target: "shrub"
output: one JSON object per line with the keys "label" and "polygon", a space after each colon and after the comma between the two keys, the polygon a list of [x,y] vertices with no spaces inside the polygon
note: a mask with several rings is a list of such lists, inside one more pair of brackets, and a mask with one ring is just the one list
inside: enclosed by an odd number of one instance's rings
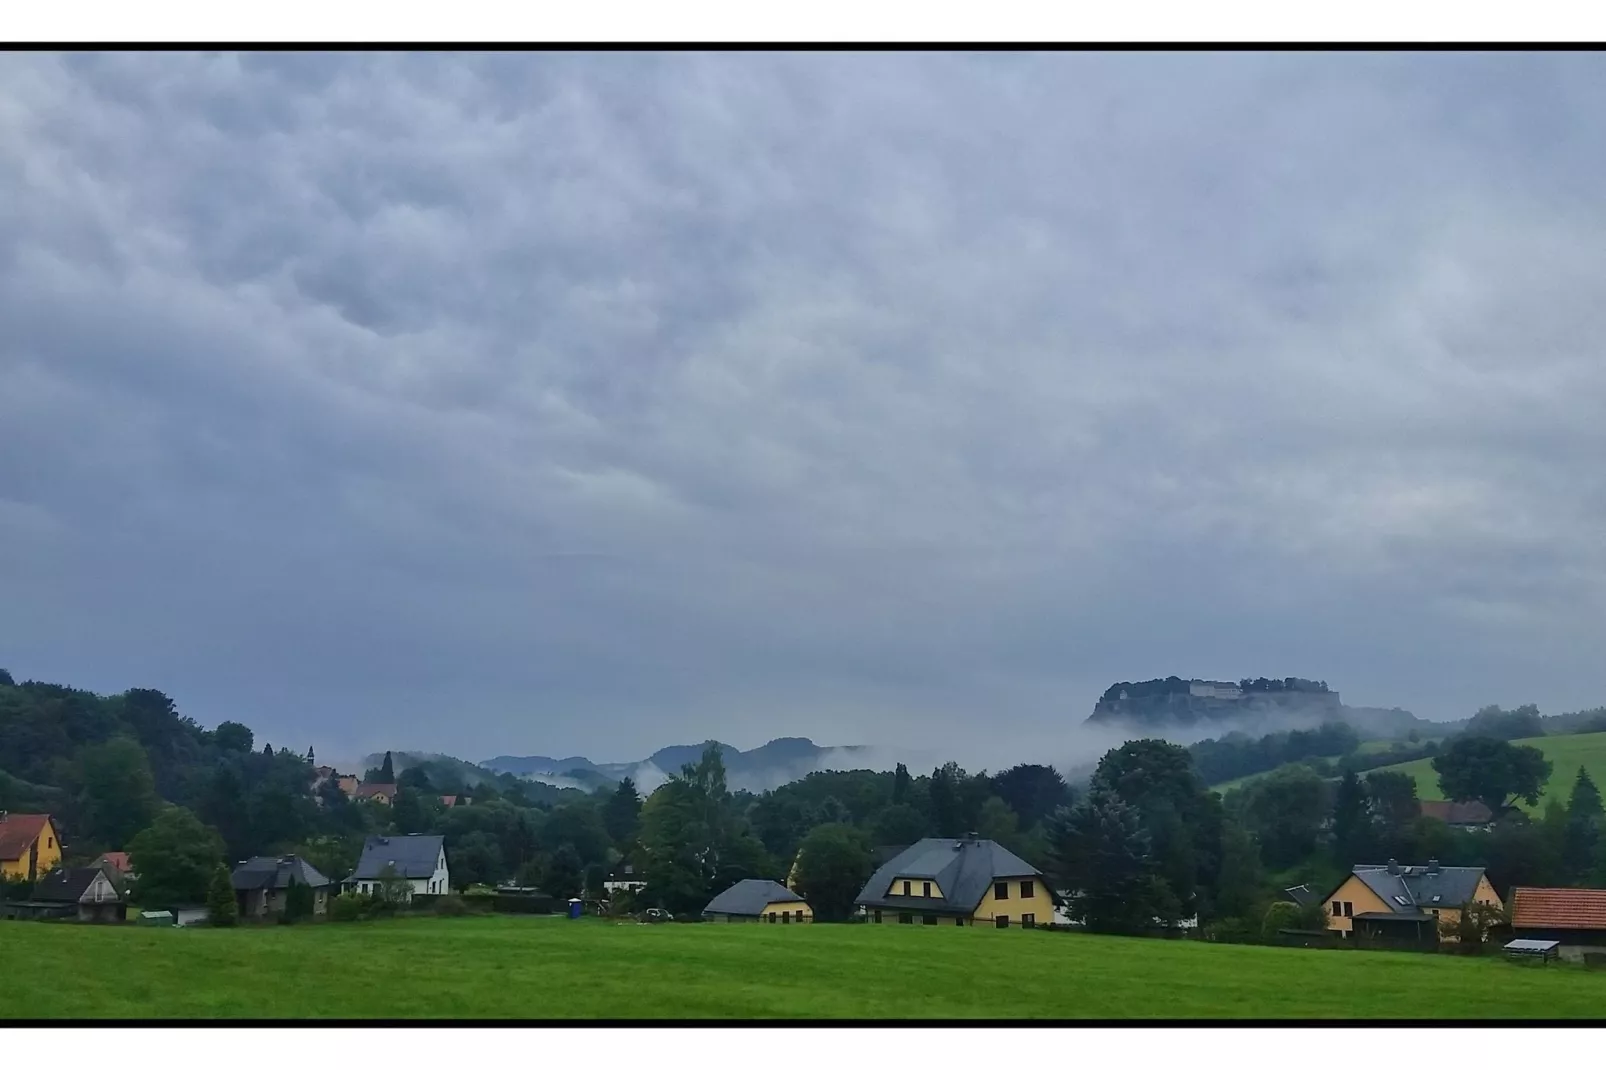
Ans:
{"label": "shrub", "polygon": [[468,905],[460,895],[447,894],[439,897],[433,905],[433,911],[437,916],[452,917],[461,917],[471,912]]}
{"label": "shrub", "polygon": [[374,897],[363,893],[351,892],[334,897],[329,903],[328,914],[332,921],[346,922],[362,920],[375,916],[381,905]]}

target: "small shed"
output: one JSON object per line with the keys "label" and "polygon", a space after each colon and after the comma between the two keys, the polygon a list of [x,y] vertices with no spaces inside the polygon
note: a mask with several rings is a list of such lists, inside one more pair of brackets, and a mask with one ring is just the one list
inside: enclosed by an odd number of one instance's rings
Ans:
{"label": "small shed", "polygon": [[142,911],[136,921],[138,925],[153,926],[172,926],[177,923],[173,912],[164,910],[158,911]]}
{"label": "small shed", "polygon": [[1561,945],[1559,940],[1516,939],[1506,944],[1503,949],[1509,958],[1516,960],[1536,960],[1543,964],[1559,959]]}

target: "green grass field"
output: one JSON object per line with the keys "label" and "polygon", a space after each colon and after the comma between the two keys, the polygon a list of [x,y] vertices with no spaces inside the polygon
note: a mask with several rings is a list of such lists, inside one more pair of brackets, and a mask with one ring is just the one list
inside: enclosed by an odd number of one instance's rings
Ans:
{"label": "green grass field", "polygon": [[[1541,813],[1552,797],[1566,803],[1579,767],[1585,767],[1598,785],[1606,784],[1606,733],[1590,733],[1578,735],[1562,735],[1517,740],[1512,742],[1538,747],[1554,765],[1552,776],[1536,806],[1519,805],[1528,812]],[[1408,773],[1417,781],[1418,798],[1426,800],[1437,800],[1443,797],[1430,758],[1384,767],[1387,771]],[[1215,785],[1211,789],[1223,795],[1269,774],[1262,772]],[[1386,744],[1374,747],[1370,742],[1361,745],[1361,751],[1386,749]]]}
{"label": "green grass field", "polygon": [[[1538,747],[1553,764],[1552,775],[1536,806],[1519,803],[1526,811],[1541,813],[1552,798],[1566,804],[1580,765],[1585,768],[1598,785],[1606,783],[1606,732],[1589,734],[1540,737],[1513,741],[1518,744]],[[1431,800],[1444,798],[1429,758],[1387,767],[1388,771],[1408,773],[1417,781],[1418,798]]]}
{"label": "green grass field", "polygon": [[1598,1017],[1606,1005],[1606,975],[1566,965],[1524,966],[1504,961],[1412,953],[1325,951],[1101,937],[1059,932],[913,926],[804,926],[642,925],[542,917],[473,917],[360,923],[186,930],[0,922],[0,1018],[742,1018],[950,1019],[959,1018],[1467,1018]]}

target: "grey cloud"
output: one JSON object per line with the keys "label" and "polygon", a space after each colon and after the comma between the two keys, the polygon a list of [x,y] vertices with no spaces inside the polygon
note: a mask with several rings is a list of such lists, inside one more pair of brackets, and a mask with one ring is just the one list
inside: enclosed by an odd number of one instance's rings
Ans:
{"label": "grey cloud", "polygon": [[240,716],[277,741],[357,754],[392,745],[465,754],[571,751],[610,761],[713,735],[747,747],[779,734],[894,746],[916,732],[990,765],[1051,750],[1115,678],[1280,671],[1328,679],[1351,700],[1452,717],[1488,701],[1597,705],[1606,680],[1581,642],[1606,599],[1600,421],[1606,374],[1589,347],[1602,328],[1599,66],[1569,55],[124,55],[15,56],[0,81],[0,584],[0,665],[98,687],[161,686],[201,721]]}

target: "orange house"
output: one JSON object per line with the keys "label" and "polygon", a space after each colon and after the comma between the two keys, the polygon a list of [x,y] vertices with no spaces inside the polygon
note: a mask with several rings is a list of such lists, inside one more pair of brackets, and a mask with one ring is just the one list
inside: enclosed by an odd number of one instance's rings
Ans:
{"label": "orange house", "polygon": [[61,863],[61,840],[48,814],[21,814],[0,812],[0,878],[36,881]]}

